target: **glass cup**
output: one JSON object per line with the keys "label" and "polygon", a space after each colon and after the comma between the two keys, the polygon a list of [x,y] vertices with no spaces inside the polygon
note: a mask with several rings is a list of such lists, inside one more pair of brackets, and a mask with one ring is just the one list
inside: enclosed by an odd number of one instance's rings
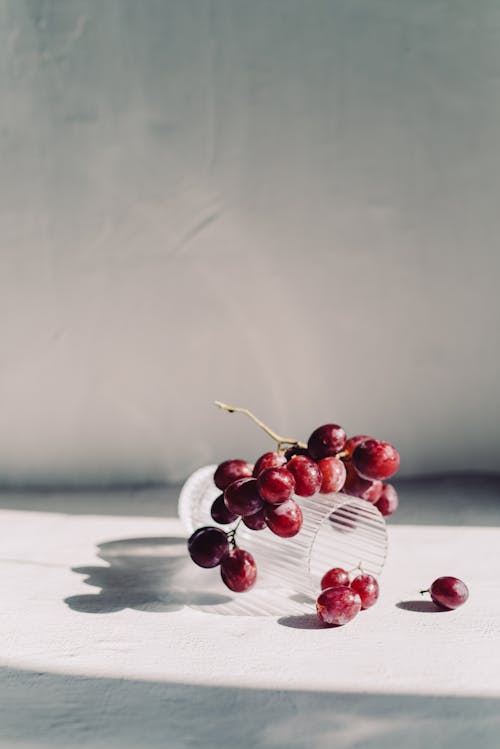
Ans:
{"label": "glass cup", "polygon": [[[280,588],[308,597],[318,595],[321,578],[328,569],[335,567],[351,570],[360,566],[364,572],[378,576],[383,569],[387,552],[387,530],[384,518],[376,508],[367,501],[339,493],[326,495],[317,494],[309,498],[293,496],[303,511],[303,524],[299,533],[291,538],[280,538],[267,529],[254,532],[242,524],[238,527],[236,538],[238,546],[248,551],[254,556],[258,571],[257,587],[269,589]],[[221,492],[214,486],[213,477],[216,464],[197,469],[187,480],[180,493],[178,510],[182,522],[189,535],[199,527],[208,525],[217,526],[210,514],[211,503]],[[234,524],[219,527],[229,531]]]}

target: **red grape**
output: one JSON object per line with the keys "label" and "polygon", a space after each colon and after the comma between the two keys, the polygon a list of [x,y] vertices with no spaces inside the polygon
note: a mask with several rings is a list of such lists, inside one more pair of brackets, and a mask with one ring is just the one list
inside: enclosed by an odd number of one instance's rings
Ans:
{"label": "red grape", "polygon": [[308,497],[313,495],[319,491],[322,481],[321,473],[317,463],[305,456],[297,455],[290,460],[287,465],[287,469],[294,476],[295,482],[295,493],[299,496],[304,497]]}
{"label": "red grape", "polygon": [[231,483],[240,478],[248,477],[252,476],[252,472],[253,466],[246,461],[238,459],[223,461],[217,468],[214,474],[214,484],[223,492]]}
{"label": "red grape", "polygon": [[301,508],[294,500],[290,499],[283,503],[278,505],[268,505],[265,509],[265,517],[267,525],[272,532],[281,537],[288,538],[296,535],[302,526],[303,518]]}
{"label": "red grape", "polygon": [[357,445],[366,440],[373,439],[370,435],[356,435],[349,438],[344,445],[343,450],[348,453],[347,457],[351,458],[355,448],[357,447]]}
{"label": "red grape", "polygon": [[372,481],[362,478],[357,472],[352,464],[349,461],[346,465],[347,473],[346,480],[342,492],[349,495],[364,499],[372,503],[376,503],[380,497],[383,487],[382,481]]}
{"label": "red grape", "polygon": [[383,516],[391,516],[397,509],[399,504],[397,490],[390,484],[383,484],[382,491],[379,498],[375,504],[377,508]]}
{"label": "red grape", "polygon": [[325,457],[334,456],[343,449],[346,439],[346,434],[343,428],[335,424],[326,424],[314,430],[308,440],[308,450],[311,456],[315,461]]}
{"label": "red grape", "polygon": [[469,594],[468,588],[464,582],[457,578],[450,576],[445,576],[437,579],[431,584],[430,592],[433,602],[441,608],[451,610],[463,605],[467,601]]}
{"label": "red grape", "polygon": [[317,599],[316,606],[318,617],[324,624],[341,626],[347,623],[353,619],[361,610],[361,600],[358,594],[349,587],[345,586],[338,586],[323,590]]}
{"label": "red grape", "polygon": [[396,449],[389,443],[373,439],[368,439],[358,445],[353,452],[352,459],[354,465],[358,473],[364,478],[370,480],[383,480],[388,478],[394,474],[398,469],[400,464],[400,458]]}
{"label": "red grape", "polygon": [[378,598],[379,594],[379,587],[377,579],[371,575],[363,573],[359,575],[352,581],[350,586],[359,596],[361,600],[362,608],[366,609],[374,605]]}
{"label": "red grape", "polygon": [[229,511],[224,501],[224,495],[220,494],[214,501],[211,507],[211,511],[210,511],[212,519],[216,522],[223,525],[232,523],[238,518],[238,514]]}
{"label": "red grape", "polygon": [[340,568],[332,568],[325,573],[321,580],[321,589],[323,590],[329,588],[341,586],[345,586],[349,587],[350,582],[349,575],[344,569]]}
{"label": "red grape", "polygon": [[275,468],[283,466],[287,461],[286,457],[275,452],[267,452],[260,457],[256,462],[253,471],[253,476],[257,478],[262,472],[268,468]]}
{"label": "red grape", "polygon": [[253,556],[248,552],[239,548],[234,548],[225,555],[221,562],[221,577],[226,586],[235,592],[243,592],[249,590],[255,583],[257,576],[257,568]]}
{"label": "red grape", "polygon": [[243,518],[243,524],[247,527],[252,530],[262,530],[266,527],[265,512],[264,508],[251,515],[249,515]]}
{"label": "red grape", "polygon": [[272,504],[279,504],[288,500],[291,496],[295,487],[295,482],[294,477],[287,467],[281,467],[277,468],[267,468],[260,474],[257,483],[259,493],[263,500]]}
{"label": "red grape", "polygon": [[200,528],[193,533],[188,541],[188,551],[193,561],[201,567],[210,568],[217,566],[225,555],[229,550],[229,543],[225,532],[221,529],[211,526]]}
{"label": "red grape", "polygon": [[235,481],[226,488],[224,495],[224,499],[226,506],[230,512],[243,516],[250,515],[262,509],[264,503],[259,494],[257,487],[257,479],[253,478],[242,478]]}
{"label": "red grape", "polygon": [[337,492],[341,490],[344,485],[346,477],[346,469],[344,463],[336,457],[326,457],[317,462],[322,476],[320,492],[326,494]]}

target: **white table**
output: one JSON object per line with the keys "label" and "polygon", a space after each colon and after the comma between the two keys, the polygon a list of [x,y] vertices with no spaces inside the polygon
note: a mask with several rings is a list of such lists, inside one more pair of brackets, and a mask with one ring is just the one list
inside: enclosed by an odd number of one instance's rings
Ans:
{"label": "white table", "polygon": [[[341,629],[319,628],[311,605],[295,599],[281,612],[269,594],[232,595],[220,584],[217,571],[196,569],[186,558],[182,527],[174,514],[176,490],[153,489],[136,492],[5,496],[0,503],[0,591],[0,747],[169,747],[310,748],[314,749],[448,747],[496,749],[500,746],[500,586],[498,582],[500,527],[390,524],[390,555],[381,580],[382,593],[378,604]],[[468,604],[456,612],[436,612],[431,604],[421,600],[417,592],[441,574],[454,574],[466,580],[472,593]],[[453,520],[453,484],[440,488],[444,519]],[[495,483],[483,490],[488,523],[495,519]],[[418,487],[408,485],[405,490],[415,503]]]}

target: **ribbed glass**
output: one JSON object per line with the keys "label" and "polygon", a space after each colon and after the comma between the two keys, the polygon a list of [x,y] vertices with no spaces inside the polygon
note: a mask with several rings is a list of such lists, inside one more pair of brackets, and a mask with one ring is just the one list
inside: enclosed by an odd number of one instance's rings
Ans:
{"label": "ribbed glass", "polygon": [[[387,551],[387,532],[384,518],[375,507],[366,501],[339,493],[327,495],[317,494],[310,498],[294,497],[301,507],[303,515],[303,526],[297,535],[289,539],[278,537],[269,530],[253,531],[240,524],[237,533],[237,545],[253,554],[259,570],[259,586],[272,587],[279,585],[308,596],[317,594],[321,578],[328,569],[338,566],[348,570],[361,564],[364,571],[378,576],[383,569]],[[201,526],[216,525],[210,515],[211,504],[220,492],[212,482],[216,465],[200,468],[190,476],[182,489],[179,500],[179,516],[189,534]],[[234,526],[219,526],[227,530]]]}

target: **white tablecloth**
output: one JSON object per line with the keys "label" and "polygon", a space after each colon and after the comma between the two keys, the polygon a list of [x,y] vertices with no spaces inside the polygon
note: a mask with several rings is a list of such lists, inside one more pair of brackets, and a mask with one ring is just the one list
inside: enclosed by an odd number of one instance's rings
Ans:
{"label": "white tablecloth", "polygon": [[[299,597],[284,600],[270,591],[233,595],[220,582],[217,570],[199,570],[186,558],[184,532],[172,512],[174,494],[155,491],[99,498],[38,496],[10,500],[0,512],[0,747],[169,747],[310,748],[471,747],[498,749],[500,745],[500,587],[498,581],[500,527],[435,525],[390,525],[390,554],[381,581],[381,596],[377,605],[343,628],[328,629],[318,626],[313,605]],[[417,593],[439,575],[454,574],[469,583],[470,601],[456,612],[438,612]]]}

